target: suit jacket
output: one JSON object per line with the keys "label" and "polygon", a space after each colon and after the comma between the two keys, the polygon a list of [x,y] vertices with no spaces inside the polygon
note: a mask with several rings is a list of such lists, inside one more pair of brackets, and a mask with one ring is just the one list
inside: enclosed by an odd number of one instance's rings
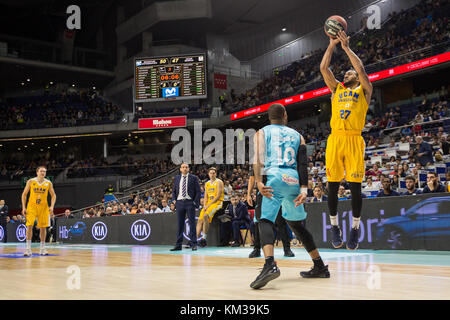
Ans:
{"label": "suit jacket", "polygon": [[[327,196],[326,195],[322,195],[322,202],[324,202],[328,200]],[[313,199],[313,202],[319,202],[319,201],[315,196]]]}
{"label": "suit jacket", "polygon": [[[200,204],[201,192],[200,184],[197,176],[193,175],[194,174],[189,174],[188,176],[187,189],[187,193],[189,196],[193,201],[196,208],[198,208]],[[174,184],[172,190],[172,200],[177,200],[179,193],[180,186],[182,174],[176,176],[174,180]]]}
{"label": "suit jacket", "polygon": [[232,218],[231,219],[232,221],[239,220],[243,220],[249,223],[251,222],[249,216],[247,207],[243,202],[239,201],[236,207],[236,212],[234,212],[233,207],[234,206],[230,203],[227,208],[228,211],[229,209],[229,214],[230,214]]}
{"label": "suit jacket", "polygon": [[0,222],[6,222],[6,217],[7,217],[9,213],[8,208],[9,207],[5,204],[0,210]]}
{"label": "suit jacket", "polygon": [[432,153],[432,148],[427,142],[423,141],[420,145],[418,152],[419,153],[424,153],[424,155],[418,158],[420,163],[424,166],[429,162],[432,163],[434,163]]}

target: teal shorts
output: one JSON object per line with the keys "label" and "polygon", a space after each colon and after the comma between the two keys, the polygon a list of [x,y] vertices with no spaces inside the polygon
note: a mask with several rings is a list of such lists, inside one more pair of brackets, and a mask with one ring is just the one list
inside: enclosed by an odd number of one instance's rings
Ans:
{"label": "teal shorts", "polygon": [[292,221],[300,221],[306,219],[307,214],[302,203],[299,207],[295,207],[294,199],[300,194],[300,188],[298,174],[296,170],[292,169],[275,168],[269,170],[267,177],[267,183],[264,185],[272,187],[272,191],[273,195],[272,198],[264,197],[263,196],[261,208],[261,219],[267,219],[274,223],[277,217],[280,207],[282,208],[282,216],[285,220]]}

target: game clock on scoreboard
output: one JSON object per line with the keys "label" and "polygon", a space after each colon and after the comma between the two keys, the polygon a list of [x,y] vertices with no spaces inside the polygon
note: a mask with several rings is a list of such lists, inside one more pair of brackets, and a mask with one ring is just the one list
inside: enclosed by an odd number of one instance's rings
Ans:
{"label": "game clock on scoreboard", "polygon": [[201,99],[207,97],[206,86],[206,54],[190,54],[192,55],[169,56],[163,57],[135,58],[135,90],[134,99],[135,103],[160,101],[180,99]]}

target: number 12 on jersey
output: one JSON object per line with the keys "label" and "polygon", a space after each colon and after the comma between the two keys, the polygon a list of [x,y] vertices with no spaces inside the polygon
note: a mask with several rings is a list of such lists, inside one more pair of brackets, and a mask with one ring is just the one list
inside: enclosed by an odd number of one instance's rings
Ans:
{"label": "number 12 on jersey", "polygon": [[345,119],[346,120],[350,114],[352,112],[349,110],[340,110],[340,113],[341,119]]}

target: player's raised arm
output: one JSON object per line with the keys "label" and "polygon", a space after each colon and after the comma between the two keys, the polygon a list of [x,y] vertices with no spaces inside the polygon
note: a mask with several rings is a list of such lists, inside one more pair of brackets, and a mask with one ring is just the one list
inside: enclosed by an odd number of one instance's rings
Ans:
{"label": "player's raised arm", "polygon": [[366,72],[365,71],[364,66],[362,62],[358,56],[350,49],[349,45],[349,41],[350,37],[348,37],[344,31],[339,31],[337,39],[341,42],[342,48],[348,56],[353,67],[356,71],[363,90],[365,94],[366,100],[369,104],[372,95],[373,87]]}
{"label": "player's raised arm", "polygon": [[334,93],[339,82],[338,82],[334,76],[334,75],[329,67],[331,62],[331,59],[334,49],[339,42],[339,39],[334,39],[330,38],[330,42],[328,47],[326,50],[321,62],[320,67],[320,71],[322,75],[327,86],[333,94],[335,94]]}
{"label": "player's raised arm", "polygon": [[25,187],[21,197],[22,203],[22,214],[25,218],[26,214],[26,202],[27,196],[30,190],[31,184],[31,180],[28,180]]}

